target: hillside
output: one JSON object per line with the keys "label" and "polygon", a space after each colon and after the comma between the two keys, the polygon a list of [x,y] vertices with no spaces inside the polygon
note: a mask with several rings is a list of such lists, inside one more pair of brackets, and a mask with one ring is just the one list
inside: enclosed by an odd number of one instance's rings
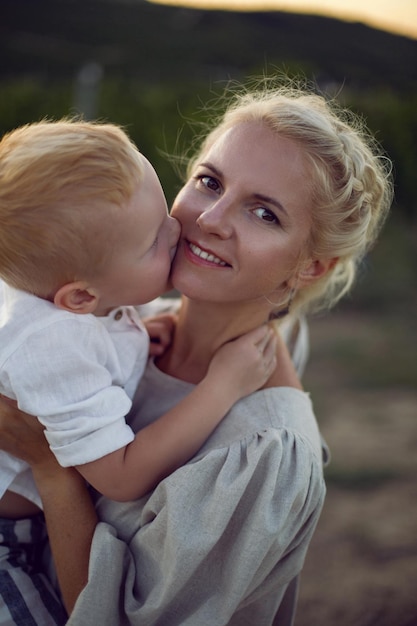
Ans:
{"label": "hillside", "polygon": [[270,72],[274,67],[285,68],[291,72],[302,71],[321,80],[365,88],[386,87],[403,92],[414,90],[417,83],[417,41],[371,28],[360,23],[349,23],[330,18],[275,12],[245,13],[183,9],[150,4],[144,1],[87,0],[2,0],[0,11],[0,79],[31,73],[49,79],[63,79],[72,75],[85,61],[94,60],[102,65],[107,75],[133,76],[146,81],[210,81],[256,73]]}

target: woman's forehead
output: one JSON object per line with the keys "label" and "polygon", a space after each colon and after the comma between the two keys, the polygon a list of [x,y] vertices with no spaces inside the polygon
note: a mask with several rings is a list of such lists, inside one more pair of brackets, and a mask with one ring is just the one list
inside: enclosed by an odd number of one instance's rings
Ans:
{"label": "woman's forehead", "polygon": [[280,134],[261,121],[245,121],[225,129],[223,133],[219,134],[211,144],[206,149],[202,154],[200,160],[204,160],[208,156],[214,156],[219,159],[227,160],[231,152],[235,155],[241,155],[248,159],[257,160],[268,159],[274,161],[279,161],[282,156],[289,157],[293,162],[295,161],[300,164],[304,161],[302,148],[295,141]]}
{"label": "woman's forehead", "polygon": [[308,162],[302,149],[294,140],[282,136],[261,122],[244,122],[225,130],[200,157],[199,164],[210,165],[230,182],[239,181],[243,184],[250,186],[255,193],[278,194],[283,198],[282,203],[305,203],[311,198],[311,173]]}

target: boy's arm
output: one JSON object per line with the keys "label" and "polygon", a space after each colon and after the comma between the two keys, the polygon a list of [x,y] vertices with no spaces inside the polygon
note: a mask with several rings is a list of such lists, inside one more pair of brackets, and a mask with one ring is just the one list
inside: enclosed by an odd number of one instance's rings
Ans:
{"label": "boy's arm", "polygon": [[189,460],[198,450],[236,401],[261,387],[268,379],[276,365],[275,346],[277,337],[265,325],[225,345],[213,357],[206,377],[179,404],[153,423],[138,432],[132,443],[100,459],[76,467],[86,480],[104,495],[114,500],[123,501],[139,498],[152,489],[159,481]]}

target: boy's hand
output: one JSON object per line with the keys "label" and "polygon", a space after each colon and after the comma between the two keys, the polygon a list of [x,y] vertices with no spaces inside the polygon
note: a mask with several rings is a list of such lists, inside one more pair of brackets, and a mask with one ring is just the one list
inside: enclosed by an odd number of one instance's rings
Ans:
{"label": "boy's hand", "polygon": [[281,334],[277,333],[276,338],[276,366],[270,377],[264,387],[290,387],[303,390],[303,387],[297,373],[287,346],[282,337]]}
{"label": "boy's hand", "polygon": [[170,345],[175,328],[176,320],[176,316],[173,314],[166,313],[154,317],[144,318],[143,321],[150,337],[150,348],[149,352],[150,356],[160,356],[166,349]]}
{"label": "boy's hand", "polygon": [[267,381],[276,367],[276,348],[277,338],[274,331],[266,324],[254,330],[249,332],[235,340],[227,343],[218,350],[211,361],[207,375],[215,377],[216,388],[215,393],[228,393],[235,394],[237,400],[261,388]]}

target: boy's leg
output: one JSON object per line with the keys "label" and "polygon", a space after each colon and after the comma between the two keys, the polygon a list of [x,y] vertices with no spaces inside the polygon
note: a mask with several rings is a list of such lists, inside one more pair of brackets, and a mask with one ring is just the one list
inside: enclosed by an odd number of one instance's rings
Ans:
{"label": "boy's leg", "polygon": [[46,539],[46,531],[42,515],[37,517],[14,520],[0,518],[0,626],[63,626],[67,620],[67,616],[58,595],[42,569],[42,554]]}

